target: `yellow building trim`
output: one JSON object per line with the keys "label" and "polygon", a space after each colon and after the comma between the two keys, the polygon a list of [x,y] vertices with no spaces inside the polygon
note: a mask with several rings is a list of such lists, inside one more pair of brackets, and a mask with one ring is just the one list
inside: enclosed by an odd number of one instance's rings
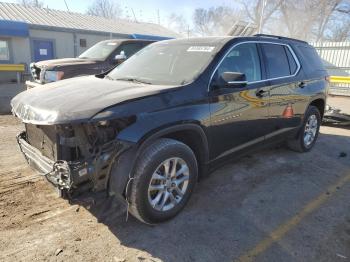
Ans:
{"label": "yellow building trim", "polygon": [[333,83],[350,83],[350,76],[330,76],[330,82]]}
{"label": "yellow building trim", "polygon": [[25,70],[25,65],[23,64],[0,64],[0,72],[24,72]]}

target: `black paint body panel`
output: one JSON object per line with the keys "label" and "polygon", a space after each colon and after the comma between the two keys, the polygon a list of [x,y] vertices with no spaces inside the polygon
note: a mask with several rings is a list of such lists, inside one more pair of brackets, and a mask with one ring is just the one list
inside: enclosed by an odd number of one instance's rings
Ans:
{"label": "black paint body panel", "polygon": [[[295,134],[303,121],[304,114],[309,104],[316,100],[321,101],[325,106],[328,86],[326,71],[310,72],[306,70],[302,56],[296,46],[308,44],[293,40],[261,37],[243,37],[241,38],[223,38],[220,44],[221,48],[199,77],[191,83],[183,86],[159,86],[124,83],[105,79],[79,78],[63,81],[55,86],[55,90],[66,90],[65,86],[74,85],[75,95],[80,89],[83,95],[69,98],[63,103],[51,97],[51,103],[55,105],[54,109],[58,112],[58,117],[49,123],[41,122],[40,116],[35,120],[36,114],[22,116],[23,108],[38,108],[37,112],[49,105],[39,99],[54,93],[49,84],[45,90],[35,91],[36,99],[27,99],[30,94],[22,94],[12,102],[14,113],[26,122],[32,122],[38,124],[47,124],[94,123],[106,120],[117,120],[123,118],[135,118],[133,122],[118,132],[116,140],[125,141],[133,145],[128,154],[128,163],[124,161],[121,165],[121,171],[117,169],[111,174],[113,188],[109,189],[115,193],[122,194],[129,176],[132,174],[133,166],[143,146],[149,142],[159,137],[166,137],[184,130],[190,130],[199,136],[204,145],[200,150],[203,154],[200,165],[205,166],[233,154],[237,154],[271,140],[280,140]],[[300,62],[300,68],[295,76],[276,79],[267,79],[267,73],[263,72],[264,80],[236,87],[213,89],[211,85],[212,76],[218,64],[228,51],[235,45],[246,42],[254,42],[259,46],[260,42],[268,42],[289,45],[295,53]],[[261,90],[265,92],[263,96],[256,95]],[[265,60],[261,57],[263,71]],[[30,106],[24,101],[31,101]],[[84,101],[84,96],[89,98]]]}

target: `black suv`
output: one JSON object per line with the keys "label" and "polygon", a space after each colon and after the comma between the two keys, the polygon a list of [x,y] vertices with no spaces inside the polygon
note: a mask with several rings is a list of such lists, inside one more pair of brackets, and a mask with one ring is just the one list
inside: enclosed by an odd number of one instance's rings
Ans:
{"label": "black suv", "polygon": [[232,155],[236,156],[259,144],[286,141],[291,149],[301,152],[309,151],[315,144],[325,107],[328,84],[328,76],[314,48],[302,41],[274,36],[258,35],[253,37],[219,37],[184,39],[157,42],[146,47],[106,75],[81,77],[50,84],[46,88],[32,89],[17,95],[12,101],[13,113],[25,123],[26,131],[18,135],[18,142],[28,162],[45,175],[48,180],[62,191],[72,193],[87,190],[97,191],[106,190],[111,195],[128,202],[130,212],[141,221],[148,223],[157,223],[174,217],[187,203],[198,179],[217,163]]}
{"label": "black suv", "polygon": [[67,58],[48,60],[38,62],[30,64],[30,70],[32,75],[33,81],[26,81],[27,89],[39,86],[48,83],[70,78],[85,75],[92,75],[106,72],[124,61],[135,53],[149,44],[156,42],[149,40],[127,39],[112,39],[99,42],[88,49],[76,58]]}

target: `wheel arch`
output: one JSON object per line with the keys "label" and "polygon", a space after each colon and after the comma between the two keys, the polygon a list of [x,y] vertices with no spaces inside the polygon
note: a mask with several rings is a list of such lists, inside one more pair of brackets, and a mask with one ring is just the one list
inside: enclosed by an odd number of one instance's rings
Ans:
{"label": "wheel arch", "polygon": [[115,195],[119,197],[125,197],[127,194],[128,181],[132,179],[132,175],[134,171],[135,165],[139,156],[146,147],[159,138],[169,138],[177,140],[185,144],[191,148],[195,155],[198,163],[198,173],[200,177],[206,174],[206,166],[209,160],[209,146],[206,135],[203,129],[199,124],[189,123],[183,124],[176,124],[150,132],[142,137],[135,145],[135,146],[123,154],[117,159],[116,163],[118,163],[115,170],[111,170],[108,183],[108,191],[110,195]]}
{"label": "wheel arch", "polygon": [[313,106],[317,107],[321,115],[321,119],[323,118],[325,110],[326,103],[324,98],[318,98],[311,100],[309,104],[309,106]]}
{"label": "wheel arch", "polygon": [[162,129],[154,132],[150,135],[146,135],[140,140],[139,144],[140,146],[138,151],[142,151],[145,147],[157,139],[162,138],[168,138],[176,140],[181,142],[189,146],[194,153],[196,157],[198,164],[199,170],[199,174],[205,174],[206,169],[206,165],[209,161],[209,146],[207,137],[203,129],[199,124],[191,123],[183,123],[181,124],[175,124],[171,126]]}

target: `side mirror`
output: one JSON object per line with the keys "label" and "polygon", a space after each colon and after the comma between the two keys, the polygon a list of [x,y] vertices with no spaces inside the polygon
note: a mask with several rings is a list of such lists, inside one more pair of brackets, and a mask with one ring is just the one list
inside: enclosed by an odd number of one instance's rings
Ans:
{"label": "side mirror", "polygon": [[240,87],[244,86],[248,84],[248,81],[246,80],[246,76],[244,73],[236,72],[223,72],[220,76],[220,81],[223,85],[225,87]]}
{"label": "side mirror", "polygon": [[118,64],[126,60],[127,58],[124,51],[121,51],[120,54],[116,55],[114,59]]}

